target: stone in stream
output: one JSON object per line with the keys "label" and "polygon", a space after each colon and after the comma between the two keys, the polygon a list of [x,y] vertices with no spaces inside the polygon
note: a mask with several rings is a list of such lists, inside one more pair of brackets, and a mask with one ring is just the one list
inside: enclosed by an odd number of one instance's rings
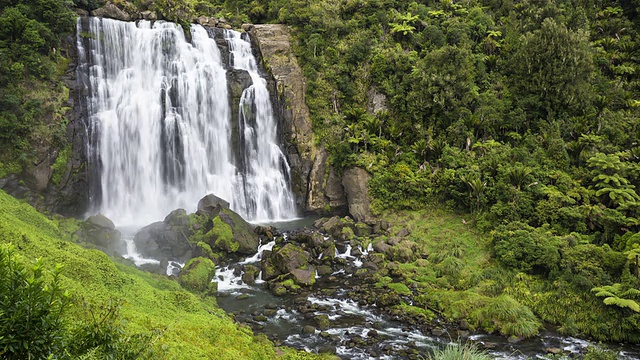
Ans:
{"label": "stone in stream", "polygon": [[310,325],[305,325],[302,330],[303,334],[314,334],[316,331],[315,327],[314,327]]}
{"label": "stone in stream", "polygon": [[215,275],[215,266],[211,259],[199,257],[191,259],[187,262],[179,274],[178,279],[180,283],[185,289],[196,292],[213,292],[212,281]]}

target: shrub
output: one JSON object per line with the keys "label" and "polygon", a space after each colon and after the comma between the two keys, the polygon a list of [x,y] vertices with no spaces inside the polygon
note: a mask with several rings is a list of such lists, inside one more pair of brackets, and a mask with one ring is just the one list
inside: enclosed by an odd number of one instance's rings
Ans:
{"label": "shrub", "polygon": [[0,244],[0,354],[3,359],[43,359],[60,352],[64,344],[63,332],[64,324],[62,315],[69,302],[69,295],[61,289],[61,266],[57,266],[52,272],[44,269],[42,260],[37,260],[33,265],[29,265],[16,254],[12,245],[8,244]]}

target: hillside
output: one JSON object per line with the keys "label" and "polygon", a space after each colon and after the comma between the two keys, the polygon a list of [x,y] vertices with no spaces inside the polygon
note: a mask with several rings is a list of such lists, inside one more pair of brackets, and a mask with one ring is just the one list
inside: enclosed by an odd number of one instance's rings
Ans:
{"label": "hillside", "polygon": [[[102,252],[83,248],[73,242],[68,231],[74,228],[75,220],[50,220],[27,205],[0,191],[0,246],[4,252],[11,243],[19,262],[30,268],[36,259],[42,259],[44,271],[52,271],[61,264],[60,283],[62,290],[68,293],[69,306],[64,315],[58,335],[73,334],[82,325],[97,326],[95,345],[98,350],[92,348],[84,349],[87,353],[70,354],[72,358],[79,355],[112,356],[118,359],[139,358],[186,359],[202,358],[215,359],[276,359],[276,350],[270,342],[262,337],[255,337],[250,330],[238,326],[216,305],[215,298],[196,295],[185,290],[174,280],[140,271],[131,266],[114,262]],[[279,351],[282,359],[315,358],[312,354]],[[126,353],[140,345],[145,352],[133,356]],[[2,267],[2,284],[9,278],[8,268]],[[0,354],[5,350],[6,339],[1,339]],[[9,309],[3,308],[4,316],[14,316]],[[1,326],[7,325],[3,319]]]}

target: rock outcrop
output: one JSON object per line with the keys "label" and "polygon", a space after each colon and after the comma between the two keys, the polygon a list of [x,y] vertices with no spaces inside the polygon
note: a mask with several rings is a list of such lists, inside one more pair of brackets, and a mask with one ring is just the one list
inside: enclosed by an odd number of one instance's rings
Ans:
{"label": "rock outcrop", "polygon": [[102,17],[114,19],[124,21],[130,21],[131,17],[128,13],[122,10],[115,5],[111,3],[107,3],[106,5],[91,12],[91,15],[97,17]]}
{"label": "rock outcrop", "polygon": [[367,223],[372,223],[376,220],[371,211],[370,200],[368,194],[368,183],[371,177],[367,172],[367,171],[361,168],[354,167],[345,170],[342,179],[342,184],[347,195],[349,209],[349,213],[353,216],[355,220]]}
{"label": "rock outcrop", "polygon": [[257,41],[264,60],[268,66],[276,82],[276,88],[280,99],[279,106],[280,113],[283,119],[284,127],[285,152],[292,168],[292,188],[297,197],[298,206],[309,211],[323,212],[339,210],[346,206],[346,199],[338,178],[334,170],[328,163],[328,154],[323,147],[316,147],[311,125],[309,110],[305,101],[306,84],[302,71],[291,48],[291,40],[288,29],[285,25],[273,24],[254,25],[250,32]]}
{"label": "rock outcrop", "polygon": [[126,244],[123,240],[120,232],[116,230],[113,222],[105,216],[100,214],[89,217],[86,221],[81,224],[81,228],[76,234],[80,242],[102,251],[111,256],[120,256],[126,252]]}

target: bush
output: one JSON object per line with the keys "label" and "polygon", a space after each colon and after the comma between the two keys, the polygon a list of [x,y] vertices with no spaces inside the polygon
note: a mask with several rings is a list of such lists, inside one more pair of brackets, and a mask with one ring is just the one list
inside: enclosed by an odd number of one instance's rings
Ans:
{"label": "bush", "polygon": [[69,295],[62,290],[60,277],[61,267],[56,267],[54,271],[45,270],[42,261],[38,260],[31,266],[27,264],[16,254],[12,245],[0,244],[0,354],[3,359],[42,359],[61,352],[64,346],[64,324],[62,316],[69,303]]}

